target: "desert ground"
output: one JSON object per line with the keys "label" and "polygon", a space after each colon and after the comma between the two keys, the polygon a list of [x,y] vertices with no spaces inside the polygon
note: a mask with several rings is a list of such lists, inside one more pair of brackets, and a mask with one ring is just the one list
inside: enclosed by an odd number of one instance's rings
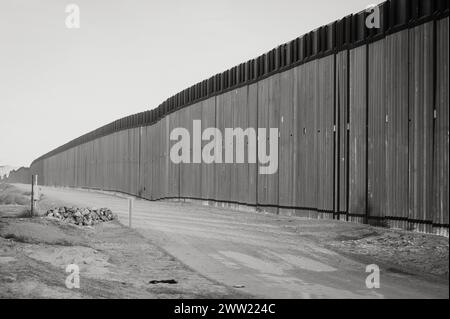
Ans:
{"label": "desert ground", "polygon": [[[443,237],[330,220],[313,220],[263,213],[247,212],[183,202],[153,202],[135,198],[131,229],[128,225],[128,199],[122,194],[66,188],[40,187],[39,216],[29,217],[30,186],[20,184],[10,185],[2,184],[0,188],[0,298],[327,298],[449,298],[448,262],[449,240]],[[108,207],[118,216],[118,220],[91,226],[78,226],[43,216],[48,209],[61,206],[92,207]],[[80,289],[68,289],[65,285],[67,265],[73,263],[80,266]],[[366,266],[374,263],[380,267],[380,288],[368,289],[365,283],[367,277]]]}

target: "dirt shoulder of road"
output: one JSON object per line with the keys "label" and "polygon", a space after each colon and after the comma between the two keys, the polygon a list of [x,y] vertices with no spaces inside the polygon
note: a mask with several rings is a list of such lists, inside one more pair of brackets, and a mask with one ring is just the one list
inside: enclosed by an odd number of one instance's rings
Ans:
{"label": "dirt shoulder of road", "polygon": [[314,241],[322,246],[365,264],[376,264],[387,271],[416,275],[430,280],[448,283],[449,275],[449,238],[430,234],[417,233],[395,229],[384,228],[367,225],[336,221],[318,220],[305,220],[295,222],[291,219],[290,223],[285,223],[285,227],[297,233],[300,237],[304,237]]}
{"label": "dirt shoulder of road", "polygon": [[[24,218],[20,208],[15,212],[3,205],[0,219],[0,298],[213,298],[244,298],[248,297],[238,291],[210,280],[193,271],[133,230],[114,221],[87,227],[78,226],[43,217]],[[65,284],[68,274],[65,268],[70,264],[77,264],[80,270],[80,288],[68,289]],[[40,207],[53,205],[55,203],[43,200]]]}

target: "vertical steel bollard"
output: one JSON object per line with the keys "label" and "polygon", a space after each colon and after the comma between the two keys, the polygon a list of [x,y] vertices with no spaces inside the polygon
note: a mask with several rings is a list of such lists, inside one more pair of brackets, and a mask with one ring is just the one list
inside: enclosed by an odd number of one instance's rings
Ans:
{"label": "vertical steel bollard", "polygon": [[133,198],[128,198],[128,202],[129,218],[129,226],[131,229],[132,225],[132,219],[133,203],[134,203]]}

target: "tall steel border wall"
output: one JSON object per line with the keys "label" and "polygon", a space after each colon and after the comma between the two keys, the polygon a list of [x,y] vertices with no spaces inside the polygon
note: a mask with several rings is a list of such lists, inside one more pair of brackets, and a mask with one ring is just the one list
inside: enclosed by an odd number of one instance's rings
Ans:
{"label": "tall steel border wall", "polygon": [[[32,174],[38,174],[41,185],[80,187],[123,192],[151,200],[169,199],[198,200],[206,203],[236,207],[249,207],[277,213],[319,218],[331,218],[400,228],[448,236],[449,224],[449,160],[449,82],[449,1],[435,0],[412,1],[399,0],[380,3],[381,28],[369,29],[365,27],[366,12],[360,12],[329,24],[282,45],[263,55],[210,78],[171,97],[155,109],[120,119],[76,139],[36,159],[31,166]],[[275,175],[259,175],[257,164],[173,164],[169,158],[170,147],[169,134],[175,127],[186,127],[192,134],[192,122],[196,119],[202,120],[202,128],[248,127],[279,128],[279,169]]]}

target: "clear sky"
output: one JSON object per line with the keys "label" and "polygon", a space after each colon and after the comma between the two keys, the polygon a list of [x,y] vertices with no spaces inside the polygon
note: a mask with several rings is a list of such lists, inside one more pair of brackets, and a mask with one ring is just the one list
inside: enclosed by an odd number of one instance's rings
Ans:
{"label": "clear sky", "polygon": [[[37,157],[81,135],[121,117],[156,107],[168,97],[204,79],[257,56],[318,27],[382,1],[348,0],[339,1],[333,0],[191,0],[187,1],[163,0],[68,0],[0,0],[0,165],[27,166]],[[81,29],[67,29],[65,7],[72,2],[80,7]]]}

